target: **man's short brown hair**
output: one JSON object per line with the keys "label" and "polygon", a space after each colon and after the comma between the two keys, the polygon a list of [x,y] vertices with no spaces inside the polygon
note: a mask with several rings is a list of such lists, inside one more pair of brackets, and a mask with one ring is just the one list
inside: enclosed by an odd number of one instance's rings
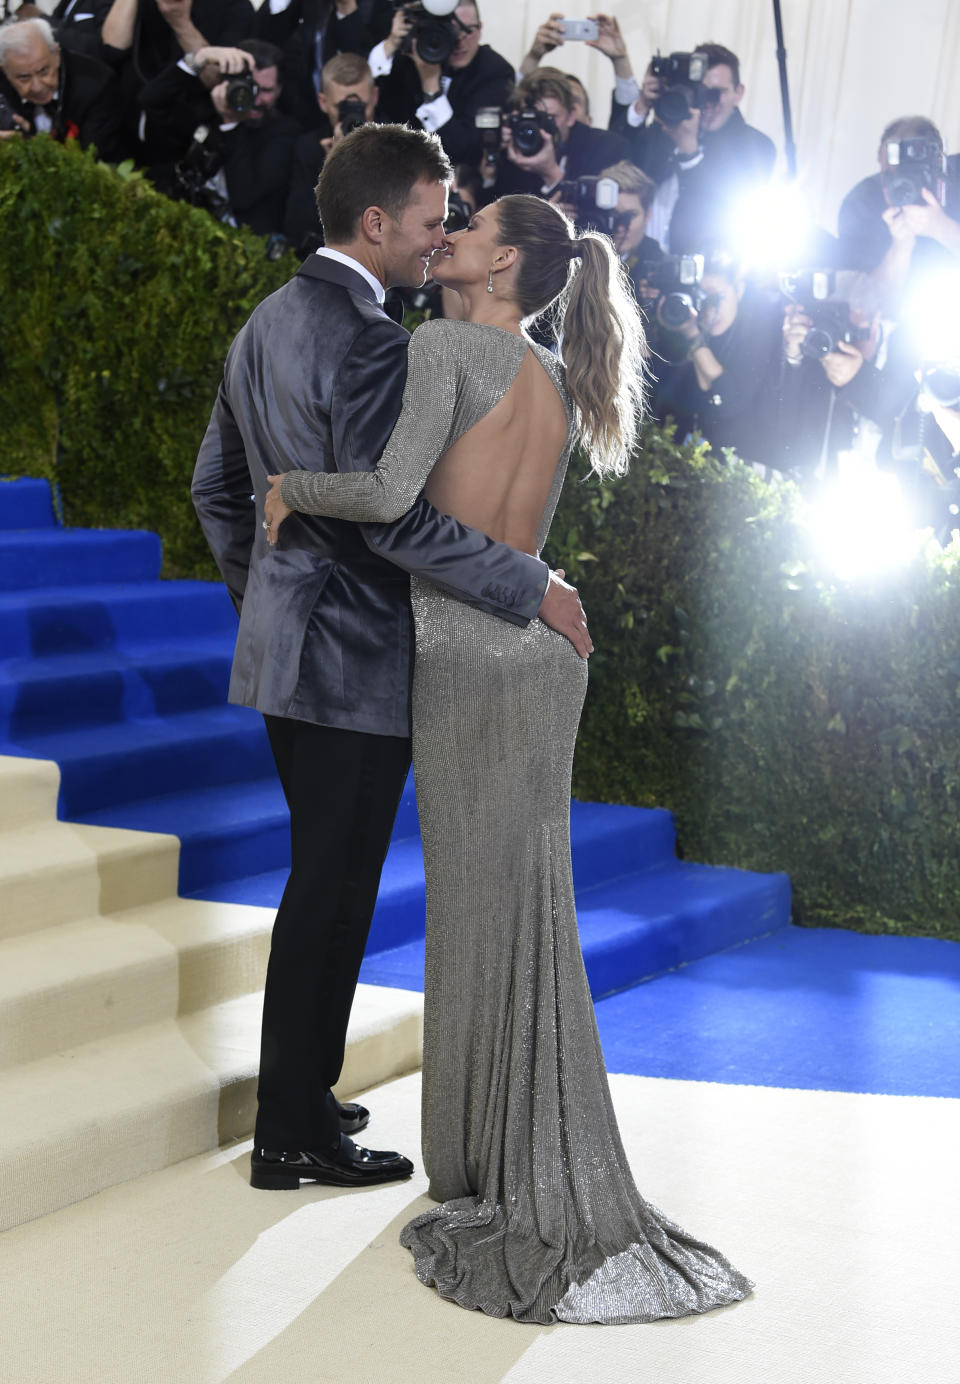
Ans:
{"label": "man's short brown hair", "polygon": [[635,165],[628,161],[623,160],[605,169],[599,176],[612,179],[617,182],[621,193],[637,196],[644,211],[649,211],[652,206],[656,191],[656,184],[651,178]]}
{"label": "man's short brown hair", "polygon": [[378,206],[394,219],[399,218],[410,201],[417,183],[450,183],[453,169],[436,135],[394,124],[378,125],[366,124],[350,134],[334,147],[324,164],[316,189],[316,203],[326,242],[330,245],[350,241],[356,233],[362,213],[370,206]]}
{"label": "man's short brown hair", "polygon": [[708,70],[720,65],[726,65],[730,69],[734,86],[737,87],[741,84],[739,58],[729,49],[713,41],[708,41],[697,46],[696,52],[704,52],[707,56],[707,66]]}
{"label": "man's short brown hair", "polygon": [[351,52],[340,52],[323,65],[321,77],[322,90],[326,91],[332,82],[344,87],[358,85],[365,80],[373,80],[372,71],[367,61],[362,55]]}
{"label": "man's short brown hair", "polygon": [[572,86],[565,74],[558,69],[550,67],[541,67],[517,85],[514,94],[514,104],[535,105],[537,101],[545,99],[554,99],[560,102],[568,112],[574,110],[576,105],[576,97]]}

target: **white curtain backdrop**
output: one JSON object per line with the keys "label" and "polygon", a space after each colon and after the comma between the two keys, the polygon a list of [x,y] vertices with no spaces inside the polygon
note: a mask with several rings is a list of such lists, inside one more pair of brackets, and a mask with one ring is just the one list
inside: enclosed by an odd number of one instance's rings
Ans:
{"label": "white curtain backdrop", "polygon": [[[950,152],[960,147],[960,4],[953,0],[789,0],[781,1],[800,185],[813,218],[832,232],[836,230],[836,215],[843,196],[861,178],[877,171],[876,155],[882,128],[897,115],[922,114],[935,120]],[[724,44],[739,56],[745,92],[742,108],[745,118],[771,136],[782,154],[778,167],[783,172],[783,130],[772,0],[607,0],[603,10],[617,17],[638,75],[654,51],[688,50],[708,39]],[[481,0],[485,40],[515,63],[528,47],[538,25],[563,0]],[[581,77],[590,93],[596,124],[607,124],[613,71],[607,58],[574,42],[545,59]],[[583,0],[570,0],[565,12],[570,18],[584,18],[597,9]]]}

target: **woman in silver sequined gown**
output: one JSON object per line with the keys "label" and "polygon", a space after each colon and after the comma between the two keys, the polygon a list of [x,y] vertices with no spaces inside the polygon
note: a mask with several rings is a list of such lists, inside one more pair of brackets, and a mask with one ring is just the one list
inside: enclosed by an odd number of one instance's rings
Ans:
{"label": "woman in silver sequined gown", "polygon": [[[401,1233],[421,1279],[464,1307],[530,1322],[628,1323],[702,1312],[746,1297],[752,1286],[719,1252],[680,1229],[639,1196],[618,1133],[579,944],[571,871],[569,816],[572,757],[586,682],[586,663],[568,641],[538,620],[523,628],[476,609],[416,578],[412,586],[416,641],[413,699],[413,759],[427,886],[422,1132],[424,1160],[437,1206],[411,1221]],[[459,288],[474,320],[425,322],[412,336],[402,415],[376,471],[341,474],[287,472],[282,481],[282,507],[358,520],[390,521],[409,509],[439,460],[506,397],[532,350],[562,399],[568,427],[537,533],[538,551],[547,537],[577,425],[593,452],[624,452],[633,433],[629,425],[616,438],[585,426],[586,410],[570,392],[558,359],[520,334],[520,322],[565,290],[567,358],[573,379],[574,331],[591,322],[584,294],[619,299],[621,281],[608,241],[589,235],[574,242],[567,219],[539,198],[505,198],[473,219],[470,253],[436,265],[434,278]],[[635,402],[636,361],[626,349],[619,363],[620,415]],[[490,249],[490,278],[465,286],[455,275],[487,273],[477,249]],[[492,256],[504,243],[514,247],[509,275]],[[497,267],[497,294],[487,297]]]}

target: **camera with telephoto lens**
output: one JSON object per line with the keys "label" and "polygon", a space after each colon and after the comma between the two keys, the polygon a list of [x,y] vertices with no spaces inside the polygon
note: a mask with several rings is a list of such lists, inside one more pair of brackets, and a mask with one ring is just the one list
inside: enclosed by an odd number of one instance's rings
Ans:
{"label": "camera with telephoto lens", "polygon": [[429,7],[417,0],[413,3],[405,3],[401,0],[395,0],[395,8],[402,10],[412,20],[412,28],[403,41],[399,50],[401,54],[411,55],[415,47],[418,57],[425,63],[442,65],[448,61],[458,41],[463,27],[452,13],[460,0],[433,0]]}
{"label": "camera with telephoto lens", "polygon": [[337,112],[337,121],[344,137],[368,122],[364,100],[356,94],[351,94],[338,103]]}
{"label": "camera with telephoto lens", "polygon": [[719,98],[719,91],[703,86],[703,80],[708,69],[708,58],[706,53],[698,51],[693,53],[677,52],[664,56],[658,53],[650,61],[651,74],[660,80],[663,88],[653,107],[655,116],[664,126],[674,126],[689,118],[694,110],[716,102]]}
{"label": "camera with telephoto lens", "polygon": [[918,138],[890,140],[884,143],[885,167],[881,174],[881,183],[887,203],[891,206],[924,205],[923,189],[930,190],[942,207],[946,197],[946,159],[940,144],[934,140]]}
{"label": "camera with telephoto lens", "polygon": [[586,176],[578,179],[561,182],[556,189],[561,202],[575,208],[574,220],[581,230],[595,230],[612,236],[616,227],[617,217],[617,203],[620,192],[619,184],[610,177]]}
{"label": "camera with telephoto lens", "polygon": [[814,269],[791,273],[782,273],[779,277],[781,291],[788,300],[798,305],[811,321],[812,325],[802,344],[802,353],[806,358],[817,360],[836,350],[838,343],[855,344],[869,339],[871,329],[855,325],[851,320],[849,303],[831,298],[834,291],[835,277],[832,270]]}
{"label": "camera with telephoto lens", "polygon": [[13,119],[14,111],[1,92],[0,95],[0,131],[9,131],[17,128]]}
{"label": "camera with telephoto lens", "polygon": [[638,262],[635,270],[637,279],[646,281],[661,294],[657,307],[657,315],[663,326],[670,330],[675,330],[683,326],[691,315],[698,313],[704,301],[704,296],[699,286],[704,270],[704,255],[665,256],[661,259]]}
{"label": "camera with telephoto lens", "polygon": [[540,153],[543,147],[543,133],[547,133],[556,141],[559,137],[559,132],[553,117],[547,113],[533,107],[526,106],[510,113],[506,122],[510,131],[513,148],[522,156],[531,157]]}
{"label": "camera with telephoto lens", "polygon": [[939,405],[949,408],[956,408],[960,403],[960,357],[933,361],[928,360],[921,363],[919,375],[921,406],[925,403],[929,407]]}
{"label": "camera with telephoto lens", "polygon": [[448,195],[448,209],[447,216],[444,222],[444,233],[451,234],[467,229],[473,213],[470,208],[456,191],[451,190]]}
{"label": "camera with telephoto lens", "polygon": [[231,112],[237,115],[244,115],[252,109],[259,91],[259,87],[249,70],[228,77],[225,94],[225,103]]}
{"label": "camera with telephoto lens", "polygon": [[195,130],[193,141],[184,158],[175,165],[173,195],[197,207],[203,208],[218,219],[224,219],[230,212],[229,200],[211,186],[210,181],[221,171],[224,161],[224,153],[207,126],[200,126]]}

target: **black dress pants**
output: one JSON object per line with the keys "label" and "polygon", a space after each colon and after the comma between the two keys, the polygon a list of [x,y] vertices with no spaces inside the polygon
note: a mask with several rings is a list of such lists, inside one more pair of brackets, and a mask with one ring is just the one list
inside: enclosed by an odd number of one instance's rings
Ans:
{"label": "black dress pants", "polygon": [[330,1090],[341,1073],[350,1012],[392,828],[410,761],[410,739],[364,733],[265,715],[267,731],[290,813],[292,866],[274,925],[265,987],[255,1145],[277,1151],[325,1149],[339,1140],[339,1118]]}

